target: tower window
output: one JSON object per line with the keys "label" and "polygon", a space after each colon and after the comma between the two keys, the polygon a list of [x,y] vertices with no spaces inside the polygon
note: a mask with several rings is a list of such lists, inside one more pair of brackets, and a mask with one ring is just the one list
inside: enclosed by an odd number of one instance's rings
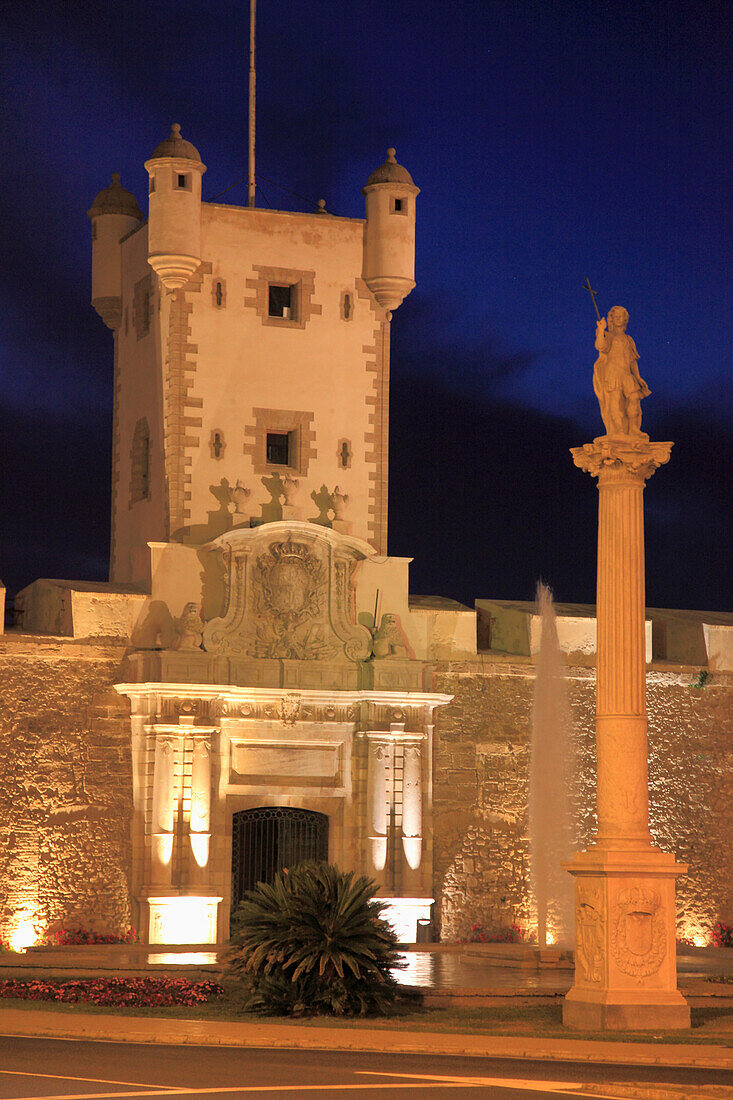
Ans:
{"label": "tower window", "polygon": [[191,190],[191,176],[187,173],[175,173],[176,188],[180,189]]}
{"label": "tower window", "polygon": [[351,297],[348,293],[344,295],[343,308],[344,319],[349,319],[351,312]]}
{"label": "tower window", "polygon": [[268,290],[268,313],[270,317],[281,318],[287,320],[295,320],[295,297],[293,285],[286,286],[270,284]]}
{"label": "tower window", "polygon": [[338,445],[337,455],[339,467],[343,469],[348,469],[351,465],[352,453],[351,444],[348,439],[340,439]]}
{"label": "tower window", "polygon": [[398,197],[392,199],[392,212],[407,215],[407,199],[403,197],[397,198]]}
{"label": "tower window", "polygon": [[149,192],[150,194],[154,193],[156,189],[155,182],[155,176],[151,175],[149,179]]}
{"label": "tower window", "polygon": [[210,438],[210,443],[211,457],[218,460],[223,458],[226,445],[223,433],[221,430],[212,430]]}
{"label": "tower window", "polygon": [[268,464],[279,465],[290,465],[290,441],[288,433],[274,433],[268,432],[266,440],[266,456]]}
{"label": "tower window", "polygon": [[217,309],[222,309],[226,308],[227,302],[227,289],[226,280],[218,276],[211,279],[211,297],[212,305]]}

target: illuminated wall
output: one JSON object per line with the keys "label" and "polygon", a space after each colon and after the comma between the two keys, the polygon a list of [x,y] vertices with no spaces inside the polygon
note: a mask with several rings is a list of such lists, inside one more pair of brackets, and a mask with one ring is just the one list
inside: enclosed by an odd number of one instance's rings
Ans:
{"label": "illuminated wall", "polygon": [[128,705],[111,688],[110,681],[118,675],[124,648],[113,646],[76,644],[51,638],[4,637],[0,640],[0,935],[16,946],[27,947],[48,928],[83,927],[105,932],[124,933],[131,923],[128,896],[131,800]]}
{"label": "illuminated wall", "polygon": [[[528,832],[527,809],[533,666],[529,658],[503,659],[485,656],[478,662],[442,665],[434,680],[434,690],[455,694],[455,702],[437,713],[434,741],[434,891],[444,940],[467,939],[472,926],[505,927],[516,921],[531,928],[534,915],[528,889]],[[695,687],[700,668],[665,668],[661,664],[648,672],[651,827],[656,843],[690,865],[689,874],[677,880],[678,934],[694,942],[709,942],[712,925],[719,919],[733,924],[733,843],[728,822],[733,798],[733,724],[730,673],[714,672],[702,688]],[[588,842],[594,827],[595,744],[594,740],[595,674],[592,668],[570,668],[569,693],[581,766],[575,810],[581,846]]]}
{"label": "illuminated wall", "polygon": [[[25,947],[47,928],[78,925],[106,932],[124,933],[130,922],[132,780],[128,704],[110,685],[125,679],[123,647],[10,634],[0,639],[0,936]],[[527,889],[527,785],[533,666],[529,658],[503,659],[483,656],[477,661],[438,665],[432,689],[455,695],[455,702],[436,711],[433,781],[433,836],[426,828],[422,852],[434,853],[433,894],[444,940],[467,938],[472,925],[532,924],[532,911]],[[652,830],[659,844],[690,864],[690,873],[678,881],[679,930],[686,939],[706,940],[716,919],[733,923],[733,845],[728,824],[733,796],[733,727],[730,704],[731,674],[716,672],[698,689],[699,668],[658,666],[649,671],[648,688]],[[578,817],[583,844],[591,834],[594,763],[594,669],[571,669],[570,695],[582,763]],[[408,823],[407,832],[421,833],[420,822]],[[196,837],[208,835],[203,816]],[[367,784],[365,743],[363,786]]]}

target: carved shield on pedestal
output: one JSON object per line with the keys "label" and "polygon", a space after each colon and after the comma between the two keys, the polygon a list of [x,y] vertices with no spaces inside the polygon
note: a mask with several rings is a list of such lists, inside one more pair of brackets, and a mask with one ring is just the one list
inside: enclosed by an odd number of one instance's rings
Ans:
{"label": "carved shield on pedestal", "polygon": [[667,951],[665,919],[659,894],[654,890],[636,885],[620,892],[612,914],[611,943],[613,956],[620,970],[641,980],[659,970]]}

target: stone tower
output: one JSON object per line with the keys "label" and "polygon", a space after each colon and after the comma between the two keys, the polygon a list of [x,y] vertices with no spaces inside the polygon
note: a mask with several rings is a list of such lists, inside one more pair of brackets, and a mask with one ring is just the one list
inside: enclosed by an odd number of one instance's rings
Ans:
{"label": "stone tower", "polygon": [[460,652],[476,652],[472,612],[412,613],[408,598],[408,559],[387,557],[389,347],[391,314],[414,287],[416,186],[392,150],[365,184],[366,220],[337,217],[322,209],[304,214],[202,202],[202,158],[176,125],[147,161],[150,217],[143,222],[133,198],[115,182],[92,206],[94,306],[116,334],[111,589],[135,611],[121,692],[130,701],[134,801],[132,892],[135,919],[152,943],[207,943],[228,938],[229,915],[252,884],[299,859],[319,857],[374,876],[402,938],[414,939],[418,920],[427,920],[432,902],[431,789],[433,712],[450,698],[432,691],[428,663],[438,637]]}
{"label": "stone tower", "polygon": [[146,163],[149,180],[149,218],[143,222],[134,198],[116,182],[98,196],[90,212],[94,231],[93,294],[95,307],[116,335],[111,581],[150,586],[150,542],[202,545],[232,527],[288,519],[311,521],[359,537],[383,554],[387,545],[389,341],[390,315],[414,286],[415,202],[418,190],[390,148],[387,160],[366,181],[366,220],[336,217],[323,210],[304,214],[201,202],[201,182],[205,169],[198,151],[175,126]]}

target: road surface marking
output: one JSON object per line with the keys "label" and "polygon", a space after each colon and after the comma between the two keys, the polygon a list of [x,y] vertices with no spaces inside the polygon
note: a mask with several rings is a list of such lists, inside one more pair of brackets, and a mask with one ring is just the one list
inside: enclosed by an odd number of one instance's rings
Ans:
{"label": "road surface marking", "polygon": [[[0,1074],[53,1079],[85,1082],[124,1085],[130,1087],[145,1089],[158,1089],[167,1088],[167,1086],[148,1083],[121,1081],[110,1079],[103,1079],[75,1076],[70,1076],[58,1074],[40,1073],[34,1071],[6,1070],[0,1069]],[[169,1086],[174,1089],[177,1086]]]}
{"label": "road surface marking", "polygon": [[464,1087],[490,1086],[501,1088],[513,1088],[524,1091],[551,1091],[559,1094],[582,1098],[591,1096],[598,1100],[619,1100],[619,1093],[615,1095],[583,1092],[587,1084],[574,1082],[511,1078],[466,1077],[410,1074],[402,1073],[398,1074],[379,1071],[361,1071],[355,1070],[355,1074],[385,1077],[411,1078],[414,1082],[438,1082],[450,1085],[460,1082]]}
{"label": "road surface marking", "polygon": [[[174,1088],[149,1091],[67,1094],[16,1097],[12,1100],[117,1100],[127,1098],[194,1096],[198,1097],[227,1093],[245,1094],[254,1093],[281,1093],[289,1096],[304,1092],[314,1092],[320,1094],[328,1092],[368,1091],[373,1095],[379,1091],[410,1090],[414,1091],[441,1088],[484,1088],[493,1080],[458,1079],[454,1080],[419,1081],[359,1084],[326,1084],[294,1086],[289,1084],[258,1086],[230,1086],[203,1088]],[[596,1096],[593,1100],[605,1100]]]}
{"label": "road surface marking", "polygon": [[489,1086],[539,1091],[548,1090],[575,1098],[591,1097],[595,1100],[619,1100],[618,1095],[579,1092],[584,1086],[570,1083],[571,1091],[566,1090],[563,1083],[561,1088],[553,1088],[554,1082],[523,1081],[519,1079],[461,1077],[425,1077],[417,1075],[400,1074],[395,1076],[411,1078],[407,1081],[361,1084],[324,1084],[295,1086],[287,1084],[274,1085],[179,1088],[175,1087],[145,1091],[46,1095],[18,1097],[13,1100],[113,1100],[123,1098],[194,1096],[204,1096],[227,1093],[284,1093],[290,1096],[302,1092],[332,1092],[369,1091],[373,1094],[378,1091],[389,1091],[409,1089],[413,1091],[440,1088],[485,1088]]}

